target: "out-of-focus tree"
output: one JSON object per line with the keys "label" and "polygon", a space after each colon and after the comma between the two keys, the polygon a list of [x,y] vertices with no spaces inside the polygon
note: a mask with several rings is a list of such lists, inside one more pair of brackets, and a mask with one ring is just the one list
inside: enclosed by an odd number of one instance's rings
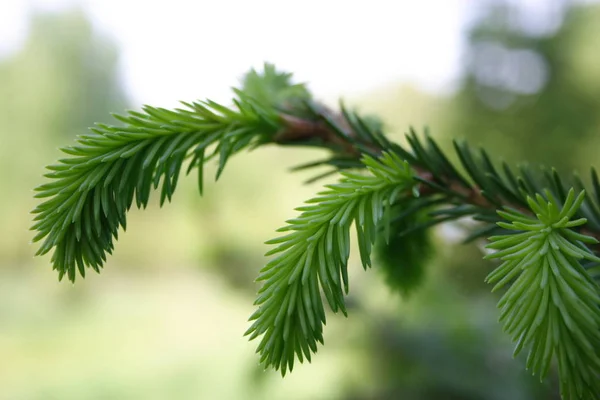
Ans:
{"label": "out-of-focus tree", "polygon": [[118,54],[114,43],[97,34],[85,15],[79,9],[70,12],[55,14],[34,14],[31,19],[29,36],[22,50],[7,60],[0,64],[0,81],[5,95],[0,98],[4,123],[10,123],[33,138],[63,142],[67,138],[83,132],[96,121],[102,120],[107,113],[125,106],[124,96],[118,83],[116,71]]}
{"label": "out-of-focus tree", "polygon": [[530,10],[514,2],[491,0],[472,30],[466,57],[467,65],[461,89],[448,110],[451,122],[447,130],[455,136],[463,136],[496,150],[496,154],[515,161],[527,160],[564,169],[585,168],[596,161],[595,154],[587,152],[585,144],[595,140],[600,130],[600,62],[597,38],[600,34],[600,4],[573,5],[569,2],[559,1],[550,2]]}

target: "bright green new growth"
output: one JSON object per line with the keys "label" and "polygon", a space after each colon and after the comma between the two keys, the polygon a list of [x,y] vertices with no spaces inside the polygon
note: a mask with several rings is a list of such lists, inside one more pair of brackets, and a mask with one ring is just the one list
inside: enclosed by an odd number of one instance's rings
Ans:
{"label": "bright green new growth", "polygon": [[342,178],[298,210],[302,213],[279,231],[285,235],[267,242],[277,246],[266,254],[275,257],[261,270],[258,280],[265,283],[259,291],[247,336],[261,339],[258,348],[261,363],[285,373],[292,370],[295,359],[310,361],[320,342],[326,318],[322,294],[333,311],[346,314],[344,295],[348,293],[348,264],[351,224],[355,226],[362,266],[370,266],[373,243],[380,260],[411,270],[393,270],[394,265],[385,265],[387,279],[404,293],[415,289],[423,276],[423,259],[416,249],[428,249],[427,230],[436,225],[467,217],[479,222],[464,241],[489,239],[491,248],[499,251],[487,258],[500,258],[504,262],[486,278],[498,288],[511,284],[499,305],[505,330],[518,342],[515,354],[527,346],[530,350],[527,367],[544,378],[555,358],[558,363],[562,396],[566,399],[599,398],[600,350],[600,263],[596,238],[600,238],[600,180],[592,168],[589,195],[584,197],[585,185],[577,175],[566,178],[554,170],[539,172],[523,167],[515,171],[504,162],[499,170],[482,148],[477,153],[465,143],[454,142],[461,168],[457,167],[428,134],[423,142],[412,129],[404,146],[392,142],[383,134],[381,122],[342,108],[338,113],[313,100],[305,86],[291,83],[291,74],[278,72],[268,63],[262,72],[250,71],[230,108],[211,102],[183,103],[187,108],[170,110],[145,106],[142,112],[130,112],[128,116],[116,116],[125,126],[97,125],[90,134],[79,137],[76,145],[62,150],[70,156],[48,167],[50,182],[38,187],[36,196],[45,200],[35,209],[34,242],[43,240],[37,254],[52,253],[53,268],[73,281],[89,267],[98,272],[112,250],[120,227],[126,227],[126,213],[135,202],[139,208],[148,205],[150,192],[162,183],[160,204],[172,197],[182,168],[197,169],[199,190],[202,195],[203,165],[213,158],[218,160],[217,179],[230,156],[242,150],[270,144],[327,148],[330,157],[295,168],[303,170],[323,165],[331,169],[314,180],[339,172]]}
{"label": "bright green new growth", "polygon": [[393,153],[384,153],[378,160],[365,155],[362,160],[369,174],[343,172],[339,183],[325,186],[329,189],[320,193],[318,197],[307,201],[308,205],[295,209],[302,212],[299,218],[287,221],[288,225],[277,232],[291,232],[266,243],[279,245],[265,255],[278,255],[262,269],[257,280],[266,282],[259,292],[255,304],[260,306],[250,319],[256,321],[247,332],[252,339],[264,334],[257,351],[261,353],[261,362],[280,370],[284,376],[287,369],[292,370],[295,357],[303,362],[303,355],[310,361],[312,352],[316,352],[316,341],[323,343],[322,326],[326,320],[320,292],[324,293],[329,305],[334,312],[340,310],[346,315],[344,293],[348,293],[348,280],[347,265],[350,249],[350,229],[353,222],[355,226],[363,268],[369,268],[371,248],[382,226],[388,228],[390,207],[403,197],[411,194],[414,186],[413,173],[409,165]]}
{"label": "bright green new growth", "polygon": [[[32,242],[45,240],[35,255],[47,254],[54,246],[53,267],[58,271],[60,280],[66,273],[71,281],[75,280],[77,269],[83,278],[87,266],[98,272],[113,249],[113,238],[117,240],[119,227],[126,228],[126,214],[135,199],[138,208],[147,206],[152,188],[156,190],[162,181],[160,205],[173,196],[183,163],[188,161],[187,173],[197,167],[199,191],[202,195],[204,163],[218,156],[217,180],[230,156],[246,148],[269,141],[281,127],[278,113],[266,104],[273,92],[281,96],[277,89],[284,87],[288,93],[301,97],[303,88],[289,84],[289,74],[277,74],[272,67],[266,66],[264,79],[267,83],[259,94],[264,101],[260,103],[241,91],[237,91],[236,109],[227,108],[211,101],[183,103],[188,109],[169,110],[145,106],[142,113],[131,111],[128,116],[114,115],[126,126],[112,126],[97,124],[92,133],[78,137],[78,145],[60,149],[70,157],[46,168],[52,171],[44,176],[53,180],[36,188],[36,198],[50,198],[33,210],[36,222],[32,228],[38,231]],[[250,86],[258,78],[251,76],[246,81]],[[211,153],[208,149],[213,143],[217,145]],[[254,93],[251,87],[246,91]]]}
{"label": "bright green new growth", "polygon": [[600,261],[582,243],[597,244],[597,239],[576,232],[571,229],[586,224],[585,218],[572,219],[584,200],[584,190],[576,198],[573,188],[568,194],[563,207],[547,192],[547,200],[538,194],[535,199],[528,197],[527,202],[537,217],[527,216],[516,210],[508,208],[497,213],[511,223],[499,222],[500,226],[508,230],[520,232],[488,238],[492,243],[486,247],[499,251],[485,258],[500,258],[504,262],[486,278],[488,283],[496,283],[493,292],[514,281],[497,306],[501,309],[500,321],[504,323],[504,329],[517,342],[515,356],[525,347],[530,347],[527,368],[540,375],[541,380],[548,372],[553,356],[558,360],[562,397],[566,399],[586,398],[600,398],[600,382],[597,377],[600,372],[600,297],[598,284],[591,279],[579,260]]}

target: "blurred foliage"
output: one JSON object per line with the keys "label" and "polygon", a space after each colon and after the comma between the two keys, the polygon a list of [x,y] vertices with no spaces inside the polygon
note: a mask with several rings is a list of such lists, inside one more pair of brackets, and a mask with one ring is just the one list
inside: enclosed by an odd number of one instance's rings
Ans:
{"label": "blurred foliage", "polygon": [[[523,161],[551,165],[567,172],[574,168],[584,171],[597,161],[597,153],[585,150],[585,143],[598,144],[598,131],[600,127],[600,62],[597,39],[600,35],[600,4],[569,6],[571,2],[548,2],[545,12],[535,15],[528,13],[516,3],[505,1],[491,1],[471,31],[467,57],[466,73],[459,92],[446,111],[449,116],[447,131],[453,135],[468,137],[475,145],[478,141],[486,148],[495,150],[495,156],[519,162]],[[547,28],[535,30],[527,27],[534,24]]]}
{"label": "blurred foliage", "polygon": [[[425,268],[432,258],[434,249],[431,242],[431,232],[426,229],[413,229],[428,220],[425,210],[417,214],[412,214],[408,217],[401,218],[401,223],[393,224],[387,241],[380,237],[375,247],[375,266],[381,269],[387,284],[393,289],[398,291],[403,297],[408,298],[413,291],[418,290],[425,278]],[[392,215],[392,220],[396,219],[399,215]]]}
{"label": "blurred foliage", "polygon": [[[91,122],[105,119],[108,112],[125,107],[125,99],[116,75],[118,56],[117,49],[113,43],[95,34],[85,15],[80,10],[62,14],[33,14],[31,21],[31,28],[28,39],[21,51],[1,64],[2,87],[7,95],[1,98],[4,123],[14,123],[18,119],[18,127],[26,134],[49,140],[63,142],[84,131],[89,127]],[[21,115],[35,115],[35,118],[23,120]]]}

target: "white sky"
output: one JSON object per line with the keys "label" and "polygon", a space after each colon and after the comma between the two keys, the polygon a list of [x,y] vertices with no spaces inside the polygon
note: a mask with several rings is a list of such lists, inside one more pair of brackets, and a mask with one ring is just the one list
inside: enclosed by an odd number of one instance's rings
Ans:
{"label": "white sky", "polygon": [[[16,50],[26,37],[28,12],[33,9],[57,10],[77,4],[82,5],[92,19],[96,28],[116,41],[121,51],[121,74],[126,89],[134,102],[166,106],[172,106],[179,100],[191,100],[207,97],[225,102],[230,96],[229,90],[250,66],[260,67],[264,61],[273,62],[281,69],[293,72],[298,81],[307,82],[318,97],[330,97],[360,92],[392,82],[409,81],[425,90],[437,92],[450,90],[458,75],[467,19],[477,4],[477,0],[296,0],[172,0],[166,1],[98,0],[1,0],[0,5],[0,57]],[[541,0],[527,0],[533,4]]]}

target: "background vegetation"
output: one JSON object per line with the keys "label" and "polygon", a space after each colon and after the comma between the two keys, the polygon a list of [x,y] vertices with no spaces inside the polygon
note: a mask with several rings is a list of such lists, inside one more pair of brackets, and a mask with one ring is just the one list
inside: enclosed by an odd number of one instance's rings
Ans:
{"label": "background vegetation", "polygon": [[[259,370],[253,344],[242,338],[257,286],[252,282],[263,263],[263,243],[302,200],[312,195],[320,186],[302,186],[307,175],[287,173],[288,168],[315,155],[277,147],[235,157],[217,186],[209,183],[201,200],[192,180],[183,180],[172,205],[131,213],[127,234],[122,235],[116,252],[101,277],[92,275],[77,284],[57,283],[48,258],[32,259],[29,209],[35,207],[31,189],[40,183],[42,168],[60,155],[56,149],[97,121],[108,121],[108,112],[124,110],[128,102],[115,76],[118,53],[112,44],[94,33],[84,13],[74,12],[34,16],[29,37],[21,51],[0,61],[0,190],[0,285],[0,399],[196,399],[200,398],[313,399],[549,399],[558,392],[554,378],[541,385],[523,370],[524,362],[511,360],[511,345],[496,321],[495,298],[483,282],[492,265],[482,260],[481,244],[460,246],[460,223],[433,232],[436,252],[428,258],[421,289],[403,298],[385,286],[381,274],[362,272],[355,258],[350,318],[330,318],[323,347],[311,365],[303,365],[283,380],[276,372]],[[452,138],[463,137],[490,150],[496,157],[514,161],[527,160],[569,170],[598,166],[596,150],[600,140],[600,47],[600,7],[596,4],[561,7],[555,29],[540,32],[523,22],[519,7],[494,0],[472,24],[462,80],[454,94],[439,98],[405,85],[393,84],[349,100],[352,104],[382,117],[397,140],[409,124],[430,126],[435,137],[448,146]]]}

